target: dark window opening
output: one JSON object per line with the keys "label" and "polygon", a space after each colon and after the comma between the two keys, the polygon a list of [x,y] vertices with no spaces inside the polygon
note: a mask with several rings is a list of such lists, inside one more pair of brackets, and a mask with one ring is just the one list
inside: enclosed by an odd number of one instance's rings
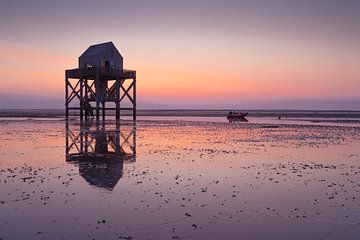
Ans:
{"label": "dark window opening", "polygon": [[105,68],[108,69],[110,68],[110,62],[109,61],[105,61]]}

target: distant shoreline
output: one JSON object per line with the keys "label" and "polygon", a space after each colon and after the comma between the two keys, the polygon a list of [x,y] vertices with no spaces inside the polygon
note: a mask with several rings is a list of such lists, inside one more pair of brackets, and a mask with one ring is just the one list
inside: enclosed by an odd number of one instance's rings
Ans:
{"label": "distant shoreline", "polygon": [[[249,110],[246,109],[238,111],[248,112],[250,117],[277,117],[281,116],[283,118],[360,118],[360,111],[334,110],[335,111],[327,110]],[[234,109],[216,109],[212,110],[198,109],[199,110],[191,109],[141,109],[137,110],[137,116],[168,116],[191,117],[224,117],[227,113]],[[2,109],[0,112],[0,117],[6,117],[15,118],[19,117],[40,118],[64,117],[65,113],[65,109]],[[124,116],[132,115],[130,111],[124,111],[120,113]],[[70,115],[77,116],[75,111],[70,113]],[[109,116],[114,115],[113,111],[108,113]]]}

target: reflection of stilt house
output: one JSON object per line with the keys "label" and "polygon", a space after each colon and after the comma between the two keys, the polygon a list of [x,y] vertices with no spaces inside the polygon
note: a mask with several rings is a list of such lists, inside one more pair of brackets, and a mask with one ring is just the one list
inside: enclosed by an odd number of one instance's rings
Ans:
{"label": "reflection of stilt house", "polygon": [[[120,119],[120,110],[131,110],[133,115],[133,119],[136,120],[136,71],[128,70],[123,69],[123,58],[112,42],[107,42],[90,46],[79,58],[79,68],[65,71],[66,117],[69,117],[69,110],[79,110],[81,120],[85,115],[85,119],[91,116],[95,116],[98,121],[100,117],[100,110],[104,121],[106,110],[115,110],[116,119]],[[127,100],[129,106],[123,106]]]}
{"label": "reflection of stilt house", "polygon": [[103,188],[111,191],[122,177],[123,173],[123,164],[127,162],[133,162],[136,158],[136,133],[135,128],[129,126],[125,129],[120,130],[120,126],[117,124],[115,129],[105,129],[105,126],[92,126],[90,122],[82,122],[76,125],[69,125],[67,121],[66,126],[66,161],[73,163],[79,167],[79,173],[90,185]]}

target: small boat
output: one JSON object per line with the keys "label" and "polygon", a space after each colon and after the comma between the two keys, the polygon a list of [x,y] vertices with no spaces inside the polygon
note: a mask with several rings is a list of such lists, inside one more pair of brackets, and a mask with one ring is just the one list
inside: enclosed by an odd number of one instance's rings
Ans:
{"label": "small boat", "polygon": [[238,112],[230,111],[227,115],[227,120],[228,118],[229,122],[242,121],[248,122],[246,121],[249,121],[245,118],[248,114],[248,112]]}

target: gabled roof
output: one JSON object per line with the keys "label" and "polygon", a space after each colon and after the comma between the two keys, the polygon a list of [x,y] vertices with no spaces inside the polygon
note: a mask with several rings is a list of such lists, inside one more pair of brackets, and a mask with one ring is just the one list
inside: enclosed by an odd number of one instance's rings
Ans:
{"label": "gabled roof", "polygon": [[120,56],[122,56],[121,55],[112,42],[107,42],[103,43],[92,45],[85,50],[85,52],[79,57],[82,57],[98,55],[105,51],[110,47],[113,47],[117,52]]}

